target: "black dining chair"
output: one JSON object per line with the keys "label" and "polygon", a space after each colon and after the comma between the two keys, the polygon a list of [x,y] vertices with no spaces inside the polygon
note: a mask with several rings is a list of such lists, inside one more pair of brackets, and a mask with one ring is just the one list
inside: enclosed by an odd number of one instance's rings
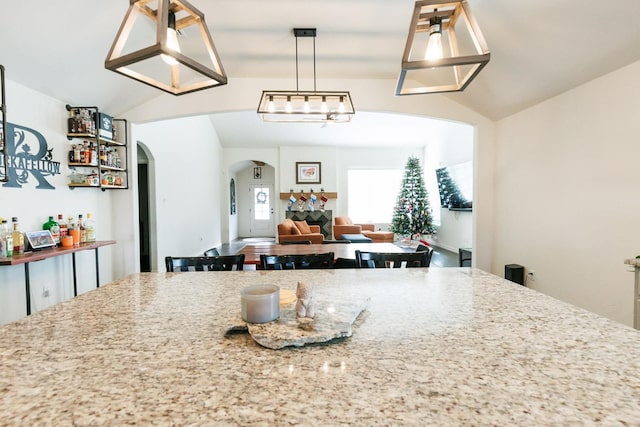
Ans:
{"label": "black dining chair", "polygon": [[325,252],[327,253],[311,254],[270,255],[262,254],[260,256],[262,270],[281,270],[304,269],[319,269],[332,268],[334,261],[334,252]]}
{"label": "black dining chair", "polygon": [[206,256],[220,256],[220,255],[219,251],[215,248],[211,248],[207,250],[205,250],[203,255]]}
{"label": "black dining chair", "polygon": [[423,244],[419,244],[416,249],[416,252],[427,252],[427,267],[429,267],[434,251],[435,250],[431,247]]}
{"label": "black dining chair", "polygon": [[428,253],[426,251],[420,252],[383,253],[381,252],[364,252],[356,249],[356,268],[401,268],[403,265],[408,268],[415,267],[429,267]]}
{"label": "black dining chair", "polygon": [[166,271],[169,272],[209,271],[222,271],[243,270],[245,255],[241,254],[233,255],[202,257],[173,257],[169,256],[165,257]]}

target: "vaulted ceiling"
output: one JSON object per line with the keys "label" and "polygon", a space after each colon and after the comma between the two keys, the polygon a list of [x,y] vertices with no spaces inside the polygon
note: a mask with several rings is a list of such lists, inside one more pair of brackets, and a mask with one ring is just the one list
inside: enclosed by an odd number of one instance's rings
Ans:
{"label": "vaulted ceiling", "polygon": [[[491,61],[465,91],[443,95],[493,120],[498,120],[630,63],[640,60],[640,0],[612,0],[605,2],[590,0],[468,0],[491,51]],[[294,27],[317,27],[316,50],[318,86],[322,90],[322,78],[356,79],[365,78],[397,79],[414,1],[406,0],[190,0],[203,12],[231,85],[234,78],[295,78],[295,41],[291,31]],[[128,0],[23,0],[6,3],[3,7],[0,28],[0,63],[7,69],[7,78],[61,100],[79,105],[99,105],[103,110],[118,114],[155,97],[168,95],[105,69],[104,60],[129,4]],[[374,115],[365,128],[378,121]],[[303,53],[300,60],[309,59],[310,53]]]}

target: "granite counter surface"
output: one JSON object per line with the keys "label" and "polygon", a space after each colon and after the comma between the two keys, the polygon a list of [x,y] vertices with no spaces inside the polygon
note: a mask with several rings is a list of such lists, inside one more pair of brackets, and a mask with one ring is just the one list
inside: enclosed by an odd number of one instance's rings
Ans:
{"label": "granite counter surface", "polygon": [[[0,425],[510,425],[640,425],[640,336],[638,331],[476,269],[461,268],[423,269],[210,272],[200,273],[141,273],[109,284],[0,328]],[[293,291],[298,280],[314,283],[317,296],[326,300],[345,301],[366,295],[371,302],[353,326],[353,336],[328,343],[274,350],[262,347],[244,333],[223,336],[230,317],[237,316],[242,286],[270,282]]]}

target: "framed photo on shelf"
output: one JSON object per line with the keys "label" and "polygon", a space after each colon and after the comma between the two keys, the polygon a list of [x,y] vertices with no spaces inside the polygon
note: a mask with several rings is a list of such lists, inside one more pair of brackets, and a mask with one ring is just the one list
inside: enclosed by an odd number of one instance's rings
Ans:
{"label": "framed photo on shelf", "polygon": [[296,184],[321,184],[321,162],[296,162]]}

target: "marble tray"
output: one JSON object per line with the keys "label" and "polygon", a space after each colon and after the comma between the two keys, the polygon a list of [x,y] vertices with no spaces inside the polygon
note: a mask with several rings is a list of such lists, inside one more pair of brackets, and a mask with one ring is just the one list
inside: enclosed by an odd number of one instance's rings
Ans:
{"label": "marble tray", "polygon": [[291,346],[299,347],[308,344],[326,342],[339,338],[352,336],[352,325],[358,317],[368,306],[370,299],[366,298],[359,301],[332,303],[317,300],[317,310],[315,318],[311,319],[306,318],[298,319],[296,315],[295,303],[281,308],[280,318],[275,321],[262,324],[252,324],[244,322],[239,313],[234,319],[230,319],[229,325],[225,331],[225,335],[236,331],[247,331],[256,342],[265,347],[273,349],[278,349]]}

